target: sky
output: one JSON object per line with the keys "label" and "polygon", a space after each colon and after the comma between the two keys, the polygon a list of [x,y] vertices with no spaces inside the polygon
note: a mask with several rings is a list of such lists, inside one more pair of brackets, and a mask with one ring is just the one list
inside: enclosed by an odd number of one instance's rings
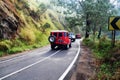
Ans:
{"label": "sky", "polygon": [[49,3],[51,1],[49,0],[37,0],[37,1],[45,3]]}
{"label": "sky", "polygon": [[[49,0],[37,0],[37,1],[45,3],[49,3],[51,1]],[[117,0],[110,0],[111,3],[115,2],[114,3],[115,6],[117,4]]]}
{"label": "sky", "polygon": [[[37,0],[37,1],[45,3],[49,3],[51,1],[49,0]],[[115,2],[113,3],[116,4],[117,4],[117,0],[110,0],[111,3]]]}
{"label": "sky", "polygon": [[117,0],[110,0],[111,3],[114,3],[115,6],[117,4]]}
{"label": "sky", "polygon": [[[110,0],[111,3],[115,5],[116,9],[118,7],[120,7],[120,3],[117,2],[117,0]],[[50,0],[37,0],[35,1],[42,2],[48,4],[50,3]]]}

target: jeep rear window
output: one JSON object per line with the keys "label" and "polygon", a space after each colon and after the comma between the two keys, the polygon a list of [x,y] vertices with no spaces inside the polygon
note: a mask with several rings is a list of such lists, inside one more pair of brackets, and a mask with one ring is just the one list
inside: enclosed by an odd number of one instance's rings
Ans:
{"label": "jeep rear window", "polygon": [[57,37],[57,33],[53,33],[54,36]]}
{"label": "jeep rear window", "polygon": [[62,37],[62,33],[59,33],[59,37]]}

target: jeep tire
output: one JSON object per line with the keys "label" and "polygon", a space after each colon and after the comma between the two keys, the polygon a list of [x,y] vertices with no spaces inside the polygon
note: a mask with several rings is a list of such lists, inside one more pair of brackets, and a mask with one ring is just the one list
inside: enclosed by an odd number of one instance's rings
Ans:
{"label": "jeep tire", "polygon": [[71,43],[70,42],[69,47],[71,47]]}
{"label": "jeep tire", "polygon": [[50,36],[48,39],[50,43],[54,43],[56,39],[56,37],[54,36]]}
{"label": "jeep tire", "polygon": [[55,45],[51,45],[51,49],[54,50],[55,49]]}
{"label": "jeep tire", "polygon": [[65,49],[70,49],[68,48],[70,47],[68,43],[66,46],[65,44]]}

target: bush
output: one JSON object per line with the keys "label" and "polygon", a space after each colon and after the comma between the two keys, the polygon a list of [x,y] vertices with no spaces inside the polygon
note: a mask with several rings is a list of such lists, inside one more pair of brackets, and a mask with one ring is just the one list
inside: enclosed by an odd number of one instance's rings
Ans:
{"label": "bush", "polygon": [[112,57],[112,54],[111,53],[107,53],[100,51],[95,50],[93,51],[94,53],[95,58],[96,58],[103,61],[107,60]]}
{"label": "bush", "polygon": [[33,30],[25,28],[26,29],[21,29],[21,31],[20,35],[21,39],[22,39],[27,42],[29,43],[27,44],[32,44],[36,41],[36,37],[33,31]]}
{"label": "bush", "polygon": [[[85,45],[89,46],[92,50],[96,59],[97,60],[101,61],[99,62],[100,64],[99,68],[96,70],[98,71],[97,74],[98,72],[97,76],[97,80],[111,80],[112,77],[117,75],[114,73],[118,72],[116,71],[120,66],[119,66],[120,64],[119,59],[119,55],[120,49],[119,51],[120,47],[120,41],[116,41],[116,45],[113,49],[111,46],[111,40],[107,39],[107,37],[102,37],[102,38],[94,42],[90,39],[84,39],[84,41],[83,41]],[[117,59],[118,57],[118,61]]]}
{"label": "bush", "polygon": [[105,37],[101,38],[99,41],[98,47],[100,50],[104,50],[107,51],[111,49],[111,41]]}
{"label": "bush", "polygon": [[98,76],[99,80],[110,80],[110,79],[114,73],[113,74],[114,69],[113,69],[112,65],[104,63],[100,66],[100,71],[98,72]]}
{"label": "bush", "polygon": [[42,27],[44,33],[48,27],[49,29],[51,25],[48,23],[45,23]]}
{"label": "bush", "polygon": [[[114,76],[116,76],[115,71],[117,71],[118,74],[119,70],[118,72],[117,70],[120,66],[120,62],[118,61],[116,62],[115,62],[112,64],[108,63],[104,63],[100,66],[100,70],[98,74],[98,78],[101,80],[104,80],[102,79],[107,80],[112,80],[114,79],[110,79]],[[118,80],[116,78],[113,80]]]}
{"label": "bush", "polygon": [[42,46],[39,44],[35,44],[31,46],[33,47],[31,48],[38,48]]}
{"label": "bush", "polygon": [[18,38],[17,37],[14,41],[13,39],[13,46],[11,47],[20,47],[25,45],[25,42],[21,42],[23,41]]}
{"label": "bush", "polygon": [[116,47],[120,49],[120,41],[116,41]]}
{"label": "bush", "polygon": [[94,43],[92,39],[86,38],[88,39],[85,39],[83,40],[84,44],[90,47],[94,45]]}
{"label": "bush", "polygon": [[0,57],[3,56],[4,52],[0,51]]}
{"label": "bush", "polygon": [[13,54],[17,52],[21,52],[25,50],[21,47],[15,47],[11,48],[8,52],[9,54]]}
{"label": "bush", "polygon": [[4,40],[0,42],[0,50],[2,51],[6,51],[10,49],[12,45],[12,42],[9,40]]}

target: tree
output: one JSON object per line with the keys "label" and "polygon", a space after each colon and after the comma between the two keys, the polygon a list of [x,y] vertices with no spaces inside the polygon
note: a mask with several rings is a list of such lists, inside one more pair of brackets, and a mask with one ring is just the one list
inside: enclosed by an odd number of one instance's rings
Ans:
{"label": "tree", "polygon": [[55,0],[57,1],[53,0],[50,2],[54,4],[54,6],[57,6],[56,10],[58,10],[56,11],[64,15],[66,20],[68,23],[67,27],[68,25],[69,27],[70,28],[76,28],[77,25],[81,25],[82,24],[82,20],[79,19],[81,19],[81,15],[78,15],[81,13],[79,4],[77,0]]}
{"label": "tree", "polygon": [[[71,27],[73,27],[77,24],[74,23],[79,22],[79,25],[81,25],[81,23],[84,23],[82,22],[86,23],[85,36],[85,38],[88,38],[91,31],[92,31],[94,36],[95,36],[95,35],[98,30],[98,38],[100,38],[101,33],[102,29],[105,29],[105,27],[108,23],[108,17],[114,14],[115,14],[115,10],[114,9],[113,4],[110,3],[110,0],[104,0],[106,1],[100,0],[58,0],[54,2],[54,6],[56,3],[56,6],[64,8],[60,11],[63,13],[64,12],[65,17],[69,17],[67,18],[66,19],[70,18],[68,19],[70,20],[66,20],[70,23]],[[71,16],[72,14],[72,18]],[[53,0],[52,1],[53,3]]]}
{"label": "tree", "polygon": [[50,28],[51,25],[49,23],[45,23],[42,27],[44,33],[46,29],[49,28]]}
{"label": "tree", "polygon": [[39,8],[37,12],[41,15],[47,10],[47,6],[43,3],[41,3],[38,8]]}
{"label": "tree", "polygon": [[38,6],[38,10],[37,11],[35,10],[31,10],[30,12],[30,16],[32,16],[34,20],[35,19],[37,22],[39,20],[41,15],[47,10],[47,6],[43,3],[42,3]]}
{"label": "tree", "polygon": [[[90,29],[92,28],[93,34],[94,36],[97,30],[98,29],[99,29],[99,33],[98,37],[100,37],[102,28],[104,28],[101,26],[106,26],[104,25],[108,24],[108,18],[113,12],[111,5],[112,7],[112,5],[109,0],[101,1],[103,0],[83,0],[78,2],[80,3],[80,4],[82,8],[84,15],[86,18],[86,38],[87,38],[89,34],[88,34]],[[93,27],[91,27],[92,25]]]}

